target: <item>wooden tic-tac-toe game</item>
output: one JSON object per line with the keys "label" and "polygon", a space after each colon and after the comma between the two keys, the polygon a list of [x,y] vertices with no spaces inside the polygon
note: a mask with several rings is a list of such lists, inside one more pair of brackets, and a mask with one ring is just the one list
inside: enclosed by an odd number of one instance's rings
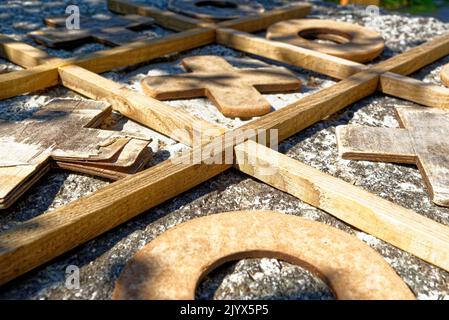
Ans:
{"label": "wooden tic-tac-toe game", "polygon": [[[106,43],[114,48],[66,59],[56,58],[30,45],[0,35],[0,55],[25,69],[18,71],[5,70],[0,76],[0,99],[6,99],[60,85],[91,100],[54,100],[26,120],[14,122],[0,122],[0,208],[8,208],[49,170],[55,167],[118,180],[87,196],[0,233],[0,284],[4,284],[170,199],[232,168],[282,191],[328,213],[346,223],[444,270],[449,271],[449,227],[280,153],[265,143],[276,138],[280,142],[354,103],[377,92],[414,102],[420,107],[396,106],[401,129],[347,126],[339,127],[336,136],[341,156],[349,159],[407,163],[419,168],[431,199],[439,206],[449,206],[449,143],[446,137],[449,132],[449,89],[406,76],[449,55],[449,34],[438,36],[428,42],[378,63],[370,63],[384,50],[384,40],[377,32],[358,25],[327,20],[308,19],[312,4],[297,3],[270,11],[250,1],[169,1],[170,12],[124,0],[108,0],[111,19],[99,20],[83,17],[80,30],[63,31],[63,17],[46,17],[45,23],[52,28],[32,32],[29,36],[48,47],[69,46],[85,41]],[[415,299],[414,295],[381,255],[353,236],[320,223],[269,211],[238,211],[193,219],[153,240],[130,260],[117,282],[113,297],[117,299],[191,299],[203,274],[228,260],[249,257],[275,257],[297,264],[311,265],[326,281],[339,299]],[[181,58],[184,72],[174,75],[148,76],[141,80],[142,93],[99,75],[109,71],[150,61],[163,56],[206,46],[217,44],[248,54],[282,63],[284,67],[236,68],[221,57],[212,55]],[[151,167],[145,167],[153,154],[148,148],[151,138],[142,133],[104,130],[99,125],[112,111],[186,145],[188,151]],[[301,92],[301,82],[289,67],[301,67],[339,80],[336,84],[314,92],[275,111],[262,93]],[[252,119],[237,129],[227,129],[161,101],[205,97],[225,116]],[[135,31],[152,23],[177,32],[154,40],[143,37]],[[448,70],[444,68],[440,77],[447,84]],[[255,34],[266,30],[266,37]],[[260,132],[269,138],[261,141]],[[230,153],[231,161],[222,161]]]}

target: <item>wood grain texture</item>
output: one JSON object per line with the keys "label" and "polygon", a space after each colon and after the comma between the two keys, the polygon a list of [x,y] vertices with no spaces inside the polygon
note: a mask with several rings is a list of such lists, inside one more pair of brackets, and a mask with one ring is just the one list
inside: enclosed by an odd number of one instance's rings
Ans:
{"label": "wood grain texture", "polygon": [[271,111],[271,105],[260,93],[295,91],[299,89],[301,84],[299,79],[291,72],[285,68],[275,67],[252,69],[236,69],[223,58],[216,56],[195,56],[182,59],[182,64],[190,73],[164,76],[152,76],[142,79],[142,86],[145,92],[150,96],[160,100],[181,99],[185,98],[208,97],[223,114],[228,117],[239,117],[246,118],[263,115]]}
{"label": "wood grain texture", "polygon": [[217,30],[217,42],[223,45],[237,50],[282,62],[292,65],[304,68],[339,79],[344,79],[366,68],[364,65],[344,59],[332,56],[316,51],[299,47],[289,44],[275,41],[271,41],[251,34],[230,29],[221,28]]}
{"label": "wood grain texture", "polygon": [[[384,48],[384,41],[380,34],[368,28],[355,24],[332,20],[314,19],[295,19],[276,23],[269,27],[266,34],[267,39],[284,42],[297,46],[324,53],[341,58],[359,62],[367,62],[372,60],[381,54]],[[327,40],[330,42],[322,43],[314,41],[316,39]]]}
{"label": "wood grain texture", "polygon": [[393,57],[378,64],[373,67],[379,73],[391,72],[403,75],[408,75],[444,57],[449,54],[449,33],[445,33],[407,51]]}
{"label": "wood grain texture", "polygon": [[113,228],[143,212],[207,180],[229,168],[231,165],[193,164],[189,160],[193,152],[189,153],[178,158],[175,162],[169,160],[146,170],[107,186],[86,197],[61,208],[29,220],[10,230],[0,234],[0,285],[73,248]]}
{"label": "wood grain texture", "polygon": [[[79,168],[87,170],[92,174],[105,177],[102,173],[107,168],[112,176],[114,170],[123,174],[133,173],[144,165],[150,159],[147,154],[143,153],[149,144],[149,140],[136,140],[118,132],[93,129],[108,113],[110,109],[108,104],[91,101],[61,100],[53,100],[34,114],[32,118],[17,122],[0,121],[0,128],[0,176],[2,183],[0,187],[0,209],[8,206],[17,198],[30,187],[30,183],[38,181],[33,175],[41,176],[40,169],[47,170],[46,165],[51,160],[66,162],[69,166],[71,162],[76,164],[73,169]],[[134,166],[138,161],[139,167]]]}
{"label": "wood grain texture", "polygon": [[[250,34],[229,29],[222,28],[217,30],[217,42],[225,46],[241,51],[261,56],[267,58],[308,69],[338,79],[344,79],[356,73],[364,70],[368,70],[368,67],[362,64],[315,51],[280,42],[271,41]],[[405,70],[404,75],[414,71],[416,67],[412,63],[421,63],[422,50],[416,50],[414,54],[410,57],[409,53],[389,59],[395,59],[392,63],[383,63],[378,66],[374,66],[369,70],[381,74],[381,81],[378,89],[382,92],[404,99],[418,103],[422,105],[444,109],[448,109],[448,97],[449,91],[444,88],[411,78],[388,72],[389,68],[394,68],[395,63]],[[434,50],[435,42],[433,45],[425,46],[432,56],[435,56]]]}
{"label": "wood grain texture", "polygon": [[[250,147],[253,141],[248,141],[236,147],[237,167],[242,171],[268,184],[297,197],[301,200],[325,211],[339,219],[357,228],[389,243],[445,270],[449,271],[449,228],[412,211],[390,202],[374,195],[342,180],[331,176],[261,145]],[[261,168],[270,167],[277,170],[275,174],[268,175],[262,174]],[[256,147],[257,152],[248,153],[248,150],[255,150]]]}
{"label": "wood grain texture", "polygon": [[[63,253],[150,208],[229,168],[228,166],[181,163],[167,163],[111,185],[109,189],[101,190],[87,198],[75,202],[54,212],[38,217],[36,221],[29,221],[9,231],[0,235],[0,283],[5,282]],[[323,92],[325,97],[321,98],[321,92],[289,106],[284,113],[279,113],[281,119],[277,120],[278,111],[268,114],[245,128],[279,128],[281,138],[287,137],[340,109],[375,91],[380,74],[393,67],[406,74],[438,59],[448,53],[447,35],[440,38],[442,45],[436,40],[417,49],[410,54],[390,59],[378,68],[354,76]],[[104,72],[114,68],[142,62],[167,53],[184,50],[211,43],[215,40],[215,31],[211,29],[194,29],[162,39],[147,40],[121,48],[121,47],[72,59],[57,65],[58,69],[66,64],[83,63],[85,67],[95,72]],[[29,91],[47,87],[59,79],[56,67],[40,66],[32,69],[0,76],[0,97],[12,96]],[[34,83],[22,82],[23,78]],[[357,89],[350,93],[350,87]],[[326,105],[326,97],[331,99]],[[42,224],[46,229],[39,229]],[[232,148],[232,144],[224,148]],[[311,107],[306,106],[310,101]],[[163,186],[161,191],[158,186]]]}
{"label": "wood grain texture", "polygon": [[332,86],[311,94],[285,107],[261,117],[240,127],[241,130],[261,130],[278,129],[279,142],[281,141],[342,109],[355,102],[375,92],[377,88],[379,76],[375,73],[367,72],[360,72]]}
{"label": "wood grain texture", "polygon": [[447,88],[400,75],[394,73],[388,72],[380,75],[380,90],[384,93],[410,101],[416,102],[421,105],[426,106],[443,109],[449,109],[449,89]]}
{"label": "wood grain texture", "polygon": [[169,0],[168,5],[168,9],[174,12],[206,21],[214,22],[218,21],[234,19],[251,15],[256,15],[264,12],[264,7],[260,4],[251,0],[210,0],[206,1],[202,0]]}
{"label": "wood grain texture", "polygon": [[108,0],[107,2],[109,10],[116,13],[125,14],[137,14],[143,16],[154,18],[157,23],[165,28],[177,31],[182,31],[200,27],[205,25],[203,21],[165,10],[161,10],[148,5],[132,3],[132,1],[126,0]]}
{"label": "wood grain texture", "polygon": [[28,33],[34,40],[48,47],[54,48],[58,48],[81,44],[92,41],[101,43],[112,46],[123,45],[146,38],[147,37],[130,30],[138,29],[151,26],[154,22],[154,19],[137,15],[127,15],[123,16],[114,16],[107,19],[92,18],[81,16],[80,21],[80,29],[67,30],[66,25],[66,17],[56,17],[44,19],[45,23],[55,28],[35,31]]}
{"label": "wood grain texture", "polygon": [[403,129],[387,128],[373,128],[357,126],[348,126],[338,127],[337,132],[338,145],[341,156],[347,159],[366,160],[416,164],[420,170],[433,201],[437,204],[443,206],[449,206],[449,144],[446,138],[449,134],[449,112],[436,109],[425,109],[413,107],[395,107]]}
{"label": "wood grain texture", "polygon": [[357,238],[335,228],[299,217],[270,211],[238,211],[216,214],[191,220],[165,232],[136,253],[123,270],[114,289],[113,298],[117,300],[162,300],[167,299],[184,300],[194,300],[197,286],[208,273],[226,262],[245,258],[266,257],[281,259],[305,267],[320,277],[331,288],[337,299],[347,300],[352,299],[415,299],[413,294],[403,281],[379,254]]}
{"label": "wood grain texture", "polygon": [[[114,110],[118,111],[123,115],[138,122],[171,138],[191,146],[195,135],[201,136],[201,133],[206,130],[215,132],[213,136],[222,134],[224,129],[189,114],[181,109],[175,108],[129,89],[119,84],[77,66],[67,66],[60,69],[60,75],[62,83],[67,87],[92,99],[106,101],[111,104]],[[204,136],[205,140],[209,138]]]}
{"label": "wood grain texture", "polygon": [[7,36],[0,34],[0,57],[26,68],[37,66],[46,62],[51,62],[54,58],[48,55],[46,52],[25,43],[17,41]]}
{"label": "wood grain texture", "polygon": [[302,18],[310,14],[312,7],[312,5],[308,3],[302,3],[298,2],[279,8],[263,12],[261,14],[244,17],[234,20],[221,22],[216,25],[220,28],[228,28],[248,32],[255,32],[263,30],[277,22],[285,20]]}
{"label": "wood grain texture", "polygon": [[0,99],[5,99],[29,92],[33,92],[54,86],[59,83],[58,72],[58,68],[67,65],[77,65],[87,69],[96,73],[100,73],[112,70],[121,67],[128,66],[151,60],[162,56],[168,54],[187,50],[211,43],[215,40],[215,34],[214,30],[204,29],[195,29],[168,36],[163,38],[138,41],[138,42],[69,59],[60,60],[31,68],[27,70],[17,71],[6,74],[0,75]]}
{"label": "wood grain texture", "polygon": [[154,18],[156,22],[164,27],[178,31],[202,27],[216,28],[218,27],[235,29],[248,32],[254,32],[263,30],[272,24],[276,22],[288,19],[301,18],[307,16],[311,11],[312,5],[307,3],[299,3],[268,11],[261,14],[249,16],[233,20],[221,22],[217,24],[210,23],[182,15],[167,11],[162,11],[153,7],[141,4],[135,4],[128,0],[108,0],[108,6],[111,11],[123,14],[137,14]]}
{"label": "wood grain texture", "polygon": [[[192,160],[199,151],[195,149],[188,154],[182,156],[174,162],[168,161],[163,164],[119,181],[89,196],[43,216],[28,221],[4,234],[0,234],[0,248],[8,248],[4,252],[0,251],[0,271],[0,283],[4,283],[25,272],[94,237],[176,195],[222,172],[232,166],[227,162],[223,164],[213,164],[217,157],[214,153],[206,153],[200,164]],[[231,153],[235,145],[252,137],[245,134],[247,128],[255,133],[257,129],[279,129],[279,140],[284,139],[338,110],[375,91],[377,86],[378,75],[368,73],[361,76],[356,75],[334,86],[310,95],[296,103],[260,118],[241,128],[231,140],[219,137],[206,146],[201,150],[223,150]],[[78,220],[83,220],[81,225],[84,233],[80,234]],[[53,250],[36,250],[45,245]],[[49,226],[49,228],[32,228],[33,225]],[[104,216],[106,221],[96,223],[100,218]],[[18,266],[13,261],[26,261]],[[163,179],[163,187],[159,185],[159,179]]]}

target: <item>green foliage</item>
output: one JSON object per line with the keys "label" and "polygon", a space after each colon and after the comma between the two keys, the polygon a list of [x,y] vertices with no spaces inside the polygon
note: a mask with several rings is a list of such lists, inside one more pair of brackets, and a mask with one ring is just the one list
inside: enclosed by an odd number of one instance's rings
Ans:
{"label": "green foliage", "polygon": [[[449,6],[449,0],[431,1],[433,0],[381,0],[380,2],[382,7],[386,9],[393,10],[398,10],[409,13],[431,13],[436,11],[440,8],[444,6],[446,7]],[[340,0],[331,0],[328,2],[340,3]]]}
{"label": "green foliage", "polygon": [[[382,0],[381,5],[387,9],[404,9],[404,11],[411,13],[417,13],[430,12],[434,11],[438,9],[438,5],[435,1],[429,0]],[[449,1],[442,1],[442,5],[446,2],[448,5]]]}

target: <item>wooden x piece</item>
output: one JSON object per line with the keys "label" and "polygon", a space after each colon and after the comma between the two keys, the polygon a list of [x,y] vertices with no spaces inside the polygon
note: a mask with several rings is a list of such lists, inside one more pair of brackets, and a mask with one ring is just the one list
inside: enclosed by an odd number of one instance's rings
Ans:
{"label": "wooden x piece", "polygon": [[449,206],[449,143],[447,139],[449,135],[449,112],[436,109],[426,109],[411,107],[395,107],[401,123],[402,129],[388,128],[380,128],[353,126],[341,126],[337,128],[337,135],[339,151],[343,158],[347,159],[379,161],[401,163],[412,163],[418,166],[435,203],[442,206]]}
{"label": "wooden x piece", "polygon": [[142,82],[143,89],[148,95],[161,100],[199,97],[208,96],[225,116],[245,118],[264,115],[270,111],[271,105],[259,92],[274,92],[299,90],[301,84],[299,79],[291,72],[285,68],[273,67],[254,69],[235,69],[223,58],[216,56],[197,56],[186,58],[182,60],[184,67],[193,72],[179,75],[146,77]]}
{"label": "wooden x piece", "polygon": [[122,45],[145,38],[141,35],[128,29],[137,29],[149,26],[154,23],[154,19],[137,15],[128,15],[121,17],[114,16],[108,19],[98,19],[83,17],[80,20],[80,29],[70,30],[66,28],[66,17],[47,18],[44,20],[46,24],[56,29],[41,30],[33,32],[29,34],[35,40],[49,47],[62,47],[81,43],[90,39],[102,43],[113,46]]}
{"label": "wooden x piece", "polygon": [[50,160],[54,160],[53,164],[64,168],[114,179],[122,178],[141,169],[148,161],[151,156],[147,148],[149,141],[142,139],[134,139],[118,132],[93,129],[112,111],[107,103],[92,101],[61,100],[53,101],[34,114],[32,118],[18,122],[0,121],[0,178],[2,182],[0,186],[0,208],[8,207],[45,173],[49,168]]}

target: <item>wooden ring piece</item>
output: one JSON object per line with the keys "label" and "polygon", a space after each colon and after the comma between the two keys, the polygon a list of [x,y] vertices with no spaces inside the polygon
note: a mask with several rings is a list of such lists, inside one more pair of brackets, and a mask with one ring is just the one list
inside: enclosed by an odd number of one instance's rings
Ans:
{"label": "wooden ring piece", "polygon": [[449,87],[449,64],[446,64],[442,69],[440,74],[442,83],[446,86]]}
{"label": "wooden ring piece", "polygon": [[[274,24],[267,29],[267,38],[272,40],[283,41],[298,46],[346,59],[359,62],[366,62],[372,60],[381,54],[384,48],[384,41],[380,34],[370,29],[354,24],[329,20],[309,19],[298,19],[285,21]],[[328,40],[337,43],[318,43],[313,39]]]}
{"label": "wooden ring piece", "polygon": [[268,257],[277,258],[303,266],[314,272],[327,283],[339,299],[414,299],[414,295],[402,280],[379,254],[360,240],[344,232],[320,223],[289,215],[268,211],[242,211],[217,214],[190,220],[167,231],[148,244],[133,257],[124,269],[116,284],[113,295],[113,299],[194,299],[197,286],[205,275],[218,266],[226,262],[251,257]]}
{"label": "wooden ring piece", "polygon": [[246,0],[170,0],[168,6],[169,10],[193,17],[209,21],[213,21],[235,19],[249,15],[258,14],[264,12],[264,7],[260,4],[254,1]]}

